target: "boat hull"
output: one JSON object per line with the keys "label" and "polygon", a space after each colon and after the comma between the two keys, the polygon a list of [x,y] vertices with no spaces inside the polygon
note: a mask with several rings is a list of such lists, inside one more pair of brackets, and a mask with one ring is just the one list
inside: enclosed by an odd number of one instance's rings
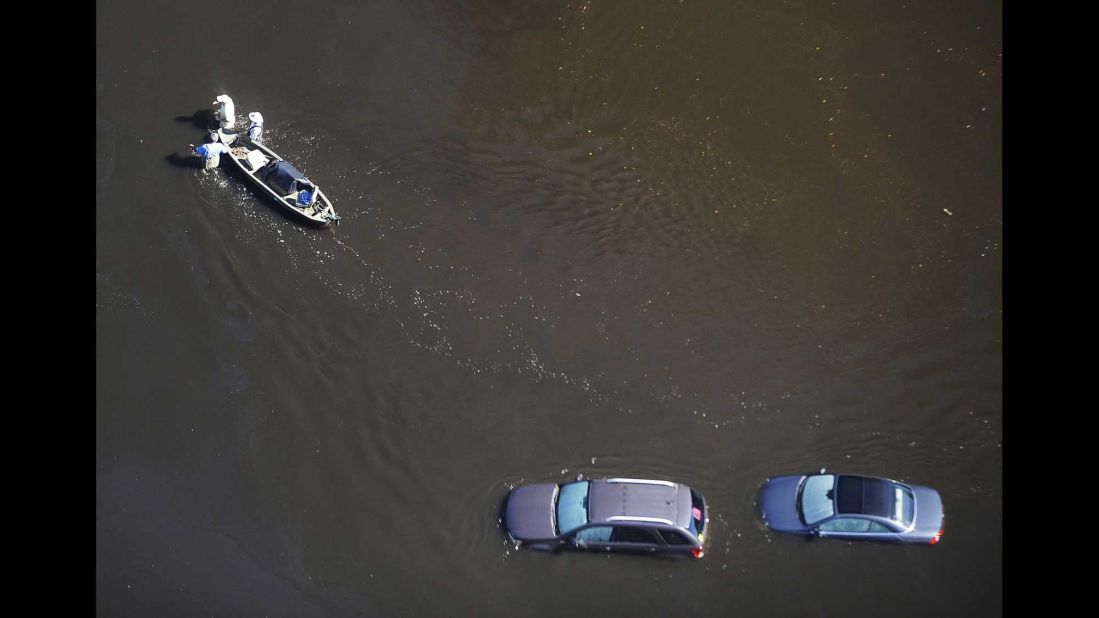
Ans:
{"label": "boat hull", "polygon": [[229,159],[261,192],[279,205],[281,210],[296,220],[318,228],[326,228],[339,223],[339,218],[327,196],[321,190],[316,189],[317,196],[314,204],[304,207],[297,205],[293,197],[281,195],[255,174],[258,170],[253,170],[248,163],[248,153],[258,151],[271,161],[285,161],[268,147],[253,142],[242,136],[236,136],[219,131],[221,138],[230,148]]}

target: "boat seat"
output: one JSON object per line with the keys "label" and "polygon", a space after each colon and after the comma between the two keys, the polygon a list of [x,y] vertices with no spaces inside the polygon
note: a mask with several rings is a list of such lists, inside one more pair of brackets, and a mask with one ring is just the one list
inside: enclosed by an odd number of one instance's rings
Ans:
{"label": "boat seat", "polygon": [[249,166],[253,172],[257,171],[269,162],[269,158],[260,151],[256,150],[252,150],[247,153],[247,161]]}

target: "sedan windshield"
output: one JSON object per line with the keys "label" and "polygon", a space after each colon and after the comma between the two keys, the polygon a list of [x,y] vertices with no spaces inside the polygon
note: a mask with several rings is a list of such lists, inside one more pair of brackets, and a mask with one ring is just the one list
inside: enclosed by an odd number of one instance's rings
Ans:
{"label": "sedan windshield", "polygon": [[564,534],[573,530],[588,522],[587,504],[589,483],[585,480],[561,485],[556,510],[558,529],[558,534]]}
{"label": "sedan windshield", "polygon": [[801,515],[807,525],[811,525],[835,514],[833,499],[833,491],[835,480],[835,475],[816,475],[808,477],[803,486],[800,498]]}

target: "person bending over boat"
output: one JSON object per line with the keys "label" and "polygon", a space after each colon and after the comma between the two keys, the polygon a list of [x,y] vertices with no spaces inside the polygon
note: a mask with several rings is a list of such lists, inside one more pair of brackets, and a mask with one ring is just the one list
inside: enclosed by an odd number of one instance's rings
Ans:
{"label": "person bending over boat", "polygon": [[251,112],[248,116],[251,122],[247,132],[248,139],[254,143],[258,144],[262,144],[263,118],[260,112]]}
{"label": "person bending over boat", "polygon": [[226,93],[218,96],[212,104],[216,106],[220,103],[222,104],[221,109],[216,109],[215,114],[215,118],[220,121],[220,128],[232,130],[235,126],[235,106],[231,98]]}
{"label": "person bending over boat", "polygon": [[214,169],[218,167],[220,163],[220,155],[230,152],[229,147],[219,141],[217,133],[210,133],[210,143],[205,143],[200,145],[196,148],[193,144],[190,145],[196,154],[202,158],[204,162],[204,170]]}

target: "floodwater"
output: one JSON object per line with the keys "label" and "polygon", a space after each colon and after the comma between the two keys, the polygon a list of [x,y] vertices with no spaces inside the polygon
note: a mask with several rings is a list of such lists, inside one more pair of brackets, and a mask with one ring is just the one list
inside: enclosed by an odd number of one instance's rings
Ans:
{"label": "floodwater", "polygon": [[[372,2],[99,2],[96,21],[96,614],[102,616],[973,616],[1002,614],[1002,16],[999,2],[824,1],[478,2],[387,0]],[[572,480],[577,475],[675,479],[699,489],[713,509],[708,552],[700,561],[517,551],[507,543],[498,519],[503,497],[518,483]],[[945,535],[937,546],[864,545],[775,535],[761,527],[753,499],[763,478],[823,468],[930,484],[945,500]],[[241,124],[253,109],[265,114],[267,143],[323,187],[343,219],[338,228],[316,231],[289,219],[226,168],[208,174],[184,164],[188,146],[204,136],[193,121],[222,92],[233,96]]]}

